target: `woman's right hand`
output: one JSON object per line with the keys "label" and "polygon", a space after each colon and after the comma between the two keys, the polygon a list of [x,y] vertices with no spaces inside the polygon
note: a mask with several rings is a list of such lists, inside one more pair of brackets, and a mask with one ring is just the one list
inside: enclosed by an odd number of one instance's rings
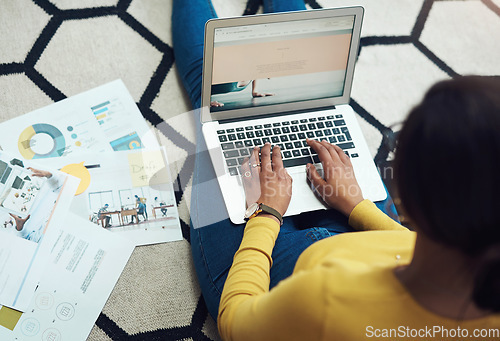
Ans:
{"label": "woman's right hand", "polygon": [[320,176],[313,164],[307,164],[307,176],[311,183],[316,194],[320,196],[327,205],[339,211],[348,217],[355,206],[363,200],[362,192],[357,182],[351,162],[350,158],[345,154],[341,148],[325,141],[317,141],[308,139],[307,142],[311,148],[315,150],[323,166],[324,178]]}

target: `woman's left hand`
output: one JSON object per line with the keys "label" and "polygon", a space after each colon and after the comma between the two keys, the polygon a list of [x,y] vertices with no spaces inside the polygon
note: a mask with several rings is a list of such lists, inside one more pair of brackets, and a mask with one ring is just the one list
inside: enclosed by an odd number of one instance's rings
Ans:
{"label": "woman's left hand", "polygon": [[[291,199],[292,189],[292,179],[284,167],[282,161],[280,148],[276,146],[271,150],[271,145],[267,142],[262,148],[259,163],[259,148],[254,149],[249,161],[245,160],[241,167],[241,171],[246,198],[247,206],[255,202],[264,204],[275,209],[283,216],[287,209]],[[271,154],[272,152],[272,162],[271,159]]]}

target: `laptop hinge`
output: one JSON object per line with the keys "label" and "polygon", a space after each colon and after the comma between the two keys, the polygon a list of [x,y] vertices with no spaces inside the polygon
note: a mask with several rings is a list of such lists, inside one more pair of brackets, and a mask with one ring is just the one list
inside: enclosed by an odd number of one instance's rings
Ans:
{"label": "laptop hinge", "polygon": [[328,110],[333,110],[336,108],[333,104],[329,106],[312,108],[311,109],[307,109],[295,110],[277,113],[264,114],[260,114],[257,116],[247,116],[243,117],[220,120],[219,119],[219,123],[231,123],[251,120],[254,119],[259,119],[276,117],[280,117],[294,114],[298,114]]}

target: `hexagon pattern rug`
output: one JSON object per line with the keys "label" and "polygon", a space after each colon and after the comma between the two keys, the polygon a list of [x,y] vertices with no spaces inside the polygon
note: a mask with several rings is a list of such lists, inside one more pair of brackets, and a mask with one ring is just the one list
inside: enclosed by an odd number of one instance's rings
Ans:
{"label": "hexagon pattern rug", "polygon": [[[184,241],[136,248],[129,262],[90,334],[89,340],[219,340],[215,322],[209,317],[197,283],[190,252],[189,237],[189,201],[195,139],[193,127],[189,120],[190,106],[176,71],[171,34],[171,0],[1,0],[0,8],[0,120],[4,121],[118,78],[123,80],[147,121],[167,150],[173,174],[176,178],[176,198],[182,221]],[[381,168],[391,156],[382,137],[403,120],[411,107],[418,102],[427,88],[436,81],[468,74],[500,76],[500,0],[305,0],[309,8],[361,5],[366,9],[359,56],[355,74],[351,104],[355,110],[375,161]],[[263,9],[259,0],[213,0],[214,6],[220,17],[260,13]]]}

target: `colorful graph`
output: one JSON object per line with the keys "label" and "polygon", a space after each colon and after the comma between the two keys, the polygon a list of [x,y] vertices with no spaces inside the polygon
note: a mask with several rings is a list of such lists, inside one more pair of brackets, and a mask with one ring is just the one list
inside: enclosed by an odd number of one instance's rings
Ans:
{"label": "colorful graph", "polygon": [[[38,123],[27,127],[20,134],[18,142],[18,148],[21,155],[26,159],[33,159],[55,157],[62,156],[66,148],[65,139],[61,131],[52,125],[43,123]],[[42,154],[37,153],[31,149],[33,137],[38,134],[47,134],[53,141],[53,147],[49,152]]]}
{"label": "colorful graph", "polygon": [[121,137],[120,138],[110,142],[111,146],[112,146],[113,150],[117,151],[126,150],[130,150],[135,149],[142,148],[142,144],[141,140],[136,132],[131,133]]}
{"label": "colorful graph", "polygon": [[104,122],[104,118],[108,117],[109,111],[109,105],[111,104],[110,101],[106,101],[95,106],[91,107],[91,109],[96,119],[101,126]]}

